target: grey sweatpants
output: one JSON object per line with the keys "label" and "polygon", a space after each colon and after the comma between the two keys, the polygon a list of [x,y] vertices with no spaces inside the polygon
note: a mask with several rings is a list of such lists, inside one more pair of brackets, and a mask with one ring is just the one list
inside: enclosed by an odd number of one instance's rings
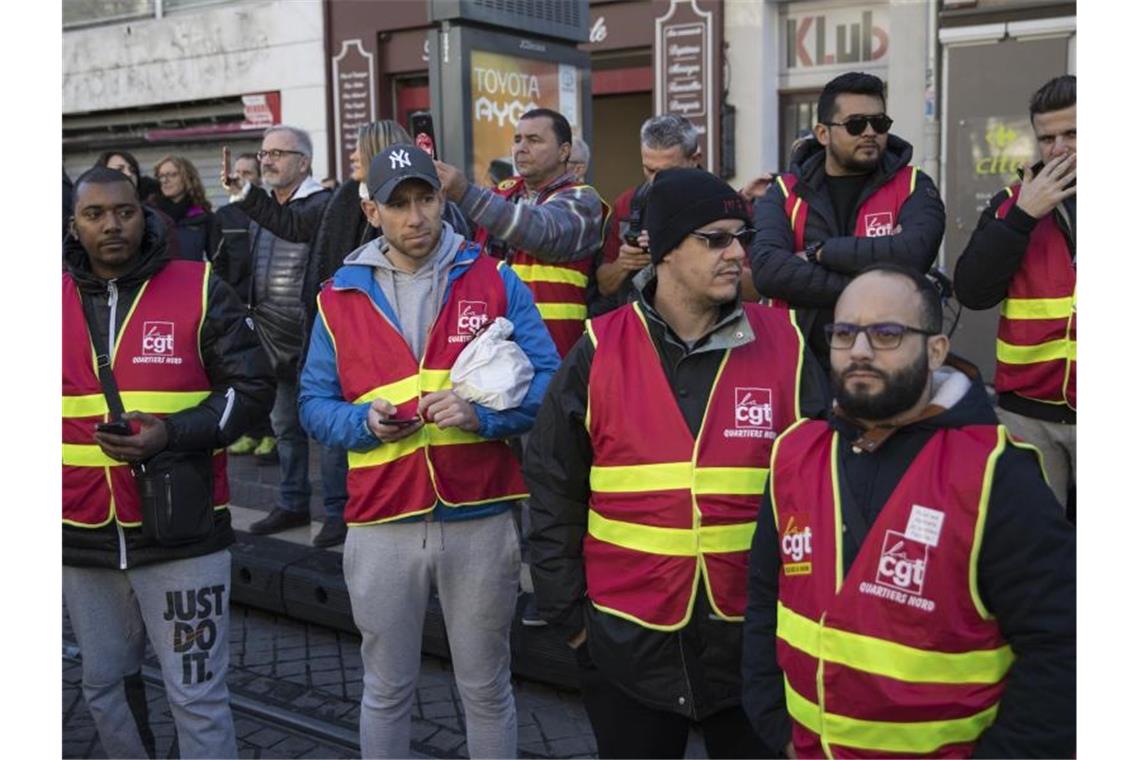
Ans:
{"label": "grey sweatpants", "polygon": [[83,666],[83,691],[107,758],[147,758],[140,732],[128,703],[124,679],[140,670],[147,638],[160,663],[166,692],[178,733],[178,742],[182,758],[236,758],[238,753],[225,678],[229,663],[229,632],[230,552],[225,549],[208,555],[122,570],[64,566],[62,575],[64,598],[81,653]]}
{"label": "grey sweatpants", "polygon": [[410,756],[411,711],[420,664],[423,624],[432,583],[436,585],[445,619],[457,686],[464,706],[468,749],[470,757],[514,758],[517,753],[517,718],[510,678],[509,632],[517,596],[520,560],[518,538],[510,511],[490,517],[456,522],[422,522],[349,527],[344,552],[344,569],[355,622],[361,631],[364,673],[360,720],[362,758]]}

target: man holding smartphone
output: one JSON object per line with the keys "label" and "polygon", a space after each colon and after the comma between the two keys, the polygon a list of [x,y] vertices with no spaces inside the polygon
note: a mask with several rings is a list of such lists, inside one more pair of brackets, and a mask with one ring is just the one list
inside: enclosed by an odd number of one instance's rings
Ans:
{"label": "man holding smartphone", "polygon": [[[147,640],[159,662],[183,757],[237,757],[236,743],[225,680],[229,657],[230,525],[224,448],[269,411],[275,390],[268,362],[236,293],[203,262],[170,259],[163,225],[153,211],[142,207],[130,179],[115,170],[97,166],[77,179],[74,214],[64,249],[63,298],[63,460],[62,477],[63,589],[69,617],[83,655],[83,692],[107,757],[153,757],[155,740],[146,720],[146,697],[139,671]],[[205,469],[185,484],[209,498],[213,520],[206,535],[171,545],[154,536],[131,468],[160,453],[204,461]],[[100,372],[109,363],[116,390],[108,391]],[[120,418],[112,412],[120,402],[127,410]]]}
{"label": "man holding smartphone", "polygon": [[[1035,93],[1030,103],[1030,116],[1040,154],[1040,162],[1023,172],[1022,181],[1002,189],[991,199],[955,269],[955,293],[965,308],[986,309],[1002,304],[997,341],[997,370],[994,378],[1000,420],[1017,435],[1040,448],[1050,485],[1062,506],[1069,502],[1070,487],[1075,487],[1076,459],[1076,76],[1066,75],[1051,80]],[[1069,516],[1075,522],[1075,504]]]}
{"label": "man holding smartphone", "polygon": [[[364,757],[407,757],[425,611],[432,584],[436,586],[446,622],[457,684],[465,709],[468,751],[472,757],[515,757],[517,748],[517,720],[510,680],[510,635],[521,561],[511,509],[527,493],[517,460],[504,439],[528,431],[559,358],[527,288],[510,267],[488,256],[444,222],[441,183],[429,154],[412,144],[394,144],[374,156],[368,172],[363,212],[383,235],[352,252],[318,295],[318,315],[301,375],[300,412],[302,424],[319,442],[349,450],[344,569],[355,621],[361,632],[365,673],[360,718],[361,749]],[[495,411],[464,400],[451,389],[450,368],[481,328],[502,315],[514,325],[513,337],[536,371],[525,398],[515,410]]]}

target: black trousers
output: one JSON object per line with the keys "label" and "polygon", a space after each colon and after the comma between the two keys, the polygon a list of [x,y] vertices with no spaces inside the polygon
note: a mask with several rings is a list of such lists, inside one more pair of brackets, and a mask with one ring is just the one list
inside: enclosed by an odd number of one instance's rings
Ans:
{"label": "black trousers", "polygon": [[698,721],[692,721],[681,715],[647,706],[629,696],[611,683],[592,663],[584,644],[576,651],[584,705],[596,740],[599,758],[683,758],[691,725],[699,726],[703,731],[705,744],[709,758],[775,758],[783,755],[768,748],[756,735],[739,705],[721,711]]}

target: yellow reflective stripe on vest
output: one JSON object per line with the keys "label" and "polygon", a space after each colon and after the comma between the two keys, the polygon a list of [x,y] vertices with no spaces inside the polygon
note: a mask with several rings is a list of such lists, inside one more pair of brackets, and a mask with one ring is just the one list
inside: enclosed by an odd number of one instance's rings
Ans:
{"label": "yellow reflective stripe on vest", "polygon": [[622,466],[593,466],[590,472],[590,483],[592,492],[619,493],[633,493],[649,491],[678,490],[692,490],[693,494],[763,495],[769,471],[765,468],[749,467],[719,467],[693,468],[691,462],[677,462]]}
{"label": "yellow reflective stripe on vest", "polygon": [[[210,391],[157,392],[140,391],[128,391],[120,393],[125,411],[139,411],[154,414],[170,414],[195,406],[209,396]],[[62,401],[62,416],[66,418],[101,416],[108,413],[105,397],[101,393],[79,396],[63,396]]]}
{"label": "yellow reflective stripe on vest", "polygon": [[445,389],[451,387],[450,376],[450,370],[435,370],[421,369],[418,375],[413,375],[391,383],[372,389],[353,400],[353,404],[368,403],[377,399],[384,399],[397,406],[418,397],[421,392],[428,393]]}
{"label": "yellow reflective stripe on vest", "polygon": [[699,495],[705,494],[750,495],[762,496],[764,492],[769,470],[765,468],[751,467],[702,467],[695,470],[693,493]]}
{"label": "yellow reflective stripe on vest", "polygon": [[587,308],[584,304],[568,303],[554,303],[538,302],[536,305],[541,317],[545,320],[584,320],[588,317]]}
{"label": "yellow reflective stripe on vest", "polygon": [[66,444],[62,445],[62,460],[63,465],[82,467],[105,467],[126,466],[126,463],[108,457],[98,445],[88,444]]}
{"label": "yellow reflective stripe on vest", "polygon": [[695,531],[689,528],[666,528],[610,519],[591,509],[588,514],[588,531],[595,539],[636,551],[667,556],[697,557],[700,552],[711,553],[745,551],[749,549],[755,528],[755,522],[730,525],[710,526],[702,525]]}
{"label": "yellow reflective stripe on vest", "polygon": [[795,691],[785,680],[785,695],[789,715],[807,729],[821,736],[828,743],[858,749],[916,755],[930,753],[947,744],[964,743],[976,740],[981,733],[994,722],[999,705],[995,705],[965,718],[939,721],[895,722],[861,720],[831,713],[821,714],[818,706]]}
{"label": "yellow reflective stripe on vest", "polygon": [[378,399],[384,399],[396,406],[418,397],[419,393],[420,381],[418,375],[413,375],[402,379],[373,389],[363,394],[352,401],[353,404],[369,403]]}
{"label": "yellow reflective stripe on vest", "polygon": [[1006,674],[1015,659],[1008,645],[996,649],[957,653],[947,653],[924,650],[860,634],[825,627],[777,603],[777,636],[790,645],[810,656],[865,672],[912,683],[990,684],[999,682]]}
{"label": "yellow reflective stripe on vest", "polygon": [[590,484],[592,492],[625,493],[643,492],[650,490],[689,490],[693,483],[691,461],[677,462],[624,466],[592,466],[590,473]]}
{"label": "yellow reflective stripe on vest", "polygon": [[512,264],[511,267],[523,282],[548,282],[573,285],[584,288],[588,286],[588,276],[581,272],[563,267],[535,264]]}
{"label": "yellow reflective stripe on vest", "polygon": [[483,443],[488,440],[474,433],[455,428],[440,429],[434,425],[427,425],[415,434],[394,442],[383,443],[374,449],[364,452],[348,451],[348,468],[371,467],[389,463],[414,453],[426,445],[441,446],[476,443]]}
{"label": "yellow reflective stripe on vest", "polygon": [[1067,319],[1072,311],[1074,299],[1070,297],[1063,298],[1035,299],[1008,298],[1003,301],[1000,312],[1003,317],[1014,319],[1039,320],[1056,319]]}
{"label": "yellow reflective stripe on vest", "polygon": [[347,456],[348,469],[376,466],[389,463],[415,453],[425,445],[424,437],[421,432],[393,442],[382,443],[372,450],[361,452],[349,450]]}
{"label": "yellow reflective stripe on vest", "polygon": [[1033,345],[1019,345],[1011,344],[1000,339],[997,340],[996,356],[998,360],[1008,364],[1031,364],[1055,360],[1076,360],[1076,342],[1064,338]]}

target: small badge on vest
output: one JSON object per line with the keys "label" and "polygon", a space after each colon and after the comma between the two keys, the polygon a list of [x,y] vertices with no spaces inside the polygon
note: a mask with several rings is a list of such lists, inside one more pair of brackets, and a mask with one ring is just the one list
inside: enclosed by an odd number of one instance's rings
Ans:
{"label": "small badge on vest", "polygon": [[863,218],[866,237],[883,237],[890,236],[894,227],[894,221],[892,212],[887,211],[867,214]]}
{"label": "small badge on vest", "polygon": [[182,357],[175,355],[175,326],[173,322],[159,321],[146,321],[143,325],[140,355],[133,357],[132,364],[168,364],[177,365],[182,363]]}
{"label": "small badge on vest", "polygon": [[[927,612],[932,612],[935,607],[934,601],[922,597],[929,560],[930,544],[895,530],[888,529],[885,534],[880,556],[876,568],[876,577],[873,583],[864,581],[858,585],[861,593],[877,597]],[[924,537],[930,537],[928,532]]]}
{"label": "small badge on vest", "polygon": [[458,313],[456,329],[456,334],[448,337],[448,343],[463,343],[470,342],[490,320],[488,314],[488,304],[483,301],[460,300],[458,304]]}
{"label": "small badge on vest", "polygon": [[923,543],[931,547],[937,547],[939,542],[945,516],[944,512],[919,505],[913,503],[905,533],[907,538]]}
{"label": "small badge on vest", "polygon": [[784,572],[786,576],[809,575],[812,571],[812,564],[811,560],[812,552],[812,532],[806,513],[790,513],[787,517],[780,531],[780,546]]}
{"label": "small badge on vest", "polygon": [[774,412],[771,388],[735,387],[735,398],[734,427],[724,430],[725,438],[765,438],[773,441],[777,435],[774,429]]}

